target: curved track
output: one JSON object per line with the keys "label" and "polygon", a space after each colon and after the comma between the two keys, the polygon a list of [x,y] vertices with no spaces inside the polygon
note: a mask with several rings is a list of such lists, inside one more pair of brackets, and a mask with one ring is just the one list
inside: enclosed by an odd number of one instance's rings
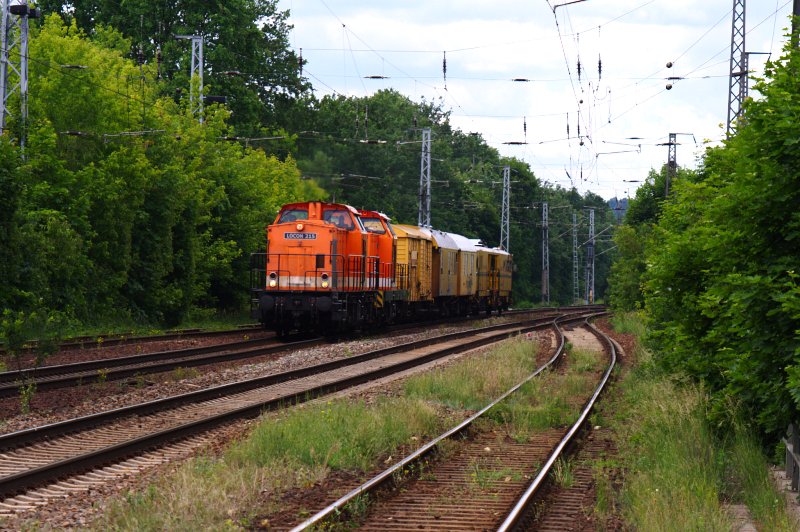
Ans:
{"label": "curved track", "polygon": [[[429,530],[490,529],[510,530],[526,523],[531,505],[553,466],[581,428],[608,379],[616,360],[613,344],[606,338],[610,362],[594,392],[571,427],[544,431],[531,441],[523,443],[508,441],[498,442],[496,434],[478,433],[454,455],[425,469],[426,460],[434,455],[443,441],[468,433],[472,424],[501,402],[511,396],[524,384],[558,361],[564,349],[564,337],[559,329],[559,344],[552,358],[523,381],[469,419],[435,439],[292,529],[296,532],[320,525],[346,511],[348,505],[365,496],[378,501],[360,528],[366,530],[398,530],[421,529]],[[392,495],[381,497],[378,490],[391,484],[408,469],[427,471]],[[474,472],[485,467],[503,474],[487,482],[489,490],[474,490]],[[600,338],[601,332],[592,329]]]}
{"label": "curved track", "polygon": [[[171,371],[180,368],[194,367],[274,354],[315,345],[325,341],[320,338],[284,342],[268,337],[185,349],[164,351],[111,358],[106,358],[66,364],[42,366],[34,369],[0,372],[0,398],[18,396],[20,386],[34,384],[37,391],[41,391],[123,379],[149,374]],[[554,309],[544,308],[531,310],[509,311],[508,315],[531,314],[551,315]],[[407,323],[388,327],[384,330],[398,331],[412,327],[420,327],[415,323]],[[221,331],[217,334],[192,331],[177,333],[183,335],[195,332],[206,336],[238,333],[245,329],[233,331]],[[433,323],[456,323],[476,319],[472,317],[437,321]],[[164,335],[155,337],[146,337],[149,341],[165,339]],[[134,338],[128,338],[128,342],[133,342]]]}
{"label": "curved track", "polygon": [[540,319],[514,324],[506,324],[447,335],[381,350],[302,369],[236,383],[10,434],[0,437],[0,497],[5,497],[0,506],[11,509],[16,505],[29,505],[32,498],[53,496],[53,487],[41,488],[73,475],[133,457],[149,449],[164,446],[239,418],[256,416],[265,409],[276,408],[379,378],[459,352],[504,339],[510,334],[517,334],[548,326],[552,319]]}

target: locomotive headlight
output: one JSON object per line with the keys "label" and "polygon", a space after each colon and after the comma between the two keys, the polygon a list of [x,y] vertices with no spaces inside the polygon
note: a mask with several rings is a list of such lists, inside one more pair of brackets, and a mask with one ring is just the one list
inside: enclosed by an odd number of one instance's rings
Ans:
{"label": "locomotive headlight", "polygon": [[322,288],[328,288],[329,284],[328,281],[323,281],[321,284]]}
{"label": "locomotive headlight", "polygon": [[304,227],[305,226],[301,223],[298,223],[296,224],[296,228],[298,231],[302,231]]}
{"label": "locomotive headlight", "polygon": [[322,288],[327,288],[329,287],[329,283],[328,281],[329,277],[327,273],[322,273],[324,274],[321,274],[322,283],[321,284]]}
{"label": "locomotive headlight", "polygon": [[277,281],[274,279],[273,279],[269,281],[269,285],[272,289],[273,288],[277,286]]}

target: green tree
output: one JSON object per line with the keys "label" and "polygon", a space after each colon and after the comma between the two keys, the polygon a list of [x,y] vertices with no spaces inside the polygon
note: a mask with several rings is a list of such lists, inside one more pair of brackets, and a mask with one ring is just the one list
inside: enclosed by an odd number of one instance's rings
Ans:
{"label": "green tree", "polygon": [[769,440],[774,441],[791,419],[796,419],[800,402],[800,371],[800,315],[797,311],[797,258],[800,254],[800,216],[796,207],[800,198],[800,124],[793,117],[800,113],[800,77],[800,55],[795,48],[787,48],[782,58],[767,65],[767,80],[759,80],[755,87],[763,97],[746,103],[743,123],[723,147],[708,150],[702,171],[703,181],[679,183],[675,198],[666,203],[656,231],[660,246],[651,246],[647,254],[646,304],[654,329],[653,339],[661,350],[661,362],[704,381],[708,386],[718,413],[724,412],[731,401],[741,404]]}
{"label": "green tree", "polygon": [[[155,3],[145,0],[120,2],[113,0],[95,0],[83,2],[64,2],[53,0],[44,0],[38,4],[47,13],[58,13],[104,43],[109,43],[102,33],[104,26],[110,26],[121,32],[129,42],[123,51],[138,62],[148,65],[147,79],[164,79],[160,87],[161,95],[188,95],[191,46],[186,40],[177,40],[174,35],[200,35],[204,41],[205,83],[213,94],[227,96],[227,105],[233,112],[231,122],[239,135],[257,136],[292,123],[287,118],[303,106],[302,97],[311,87],[300,76],[300,60],[289,47],[288,34],[291,27],[287,21],[289,12],[277,10],[277,0],[234,0],[221,3],[211,3],[195,0]],[[129,89],[135,93],[138,88],[133,80]]]}
{"label": "green tree", "polygon": [[[8,250],[9,275],[1,280],[3,303],[16,308],[48,307],[93,322],[99,316],[176,324],[197,307],[224,307],[240,305],[247,298],[248,254],[263,245],[263,227],[272,220],[279,204],[322,192],[300,179],[293,159],[283,161],[229,140],[233,135],[228,111],[217,105],[209,107],[202,125],[186,108],[169,98],[160,98],[158,87],[150,81],[156,67],[141,68],[122,56],[128,42],[117,32],[98,25],[90,41],[75,24],[66,26],[58,16],[50,16],[33,32],[30,48],[36,75],[30,77],[31,106],[25,162],[5,141],[0,147],[7,152],[0,163],[0,186],[8,191],[9,207],[2,215],[7,222],[2,237]],[[84,65],[76,72],[56,65]],[[26,242],[26,253],[19,253],[22,239]]]}
{"label": "green tree", "polygon": [[4,272],[0,277],[0,308],[7,308],[15,304],[18,294],[14,293],[18,289],[21,270],[22,247],[19,232],[19,206],[23,180],[19,168],[20,160],[18,152],[10,143],[7,136],[2,136],[0,140],[0,196],[3,200],[4,207],[0,211],[0,271]]}

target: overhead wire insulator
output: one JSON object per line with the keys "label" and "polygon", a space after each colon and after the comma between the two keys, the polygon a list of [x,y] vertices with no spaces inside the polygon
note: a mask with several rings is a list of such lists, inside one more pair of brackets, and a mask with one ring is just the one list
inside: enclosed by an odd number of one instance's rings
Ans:
{"label": "overhead wire insulator", "polygon": [[301,78],[303,74],[303,61],[302,48],[299,48],[299,56],[298,60],[299,64],[299,74]]}
{"label": "overhead wire insulator", "polygon": [[[598,49],[598,80],[602,80],[602,64],[601,55]],[[600,38],[601,26],[598,26],[598,43],[600,42]]]}
{"label": "overhead wire insulator", "polygon": [[444,89],[447,90],[447,81],[446,77],[447,71],[446,50],[443,53],[443,60],[442,67],[443,73]]}
{"label": "overhead wire insulator", "polygon": [[566,116],[567,120],[566,124],[567,136],[568,140],[570,137],[570,130],[569,119],[569,115],[567,112]]}
{"label": "overhead wire insulator", "polygon": [[527,127],[526,118],[524,115],[523,120],[523,128],[525,141],[527,141]]}

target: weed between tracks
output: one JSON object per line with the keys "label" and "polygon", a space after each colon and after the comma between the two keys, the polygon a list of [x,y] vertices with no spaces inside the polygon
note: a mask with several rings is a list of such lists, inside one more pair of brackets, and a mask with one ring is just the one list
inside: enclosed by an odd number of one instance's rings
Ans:
{"label": "weed between tracks", "polygon": [[[325,485],[325,480],[340,471],[353,480],[378,467],[383,468],[398,460],[400,450],[416,447],[492,400],[528,375],[535,366],[537,343],[514,338],[485,355],[466,357],[458,363],[410,378],[404,383],[404,397],[380,397],[368,403],[344,399],[315,403],[269,416],[244,440],[237,443],[221,455],[194,459],[147,490],[144,494],[116,500],[96,527],[132,530],[228,529],[272,526],[271,519],[295,504],[293,518],[282,515],[283,521],[297,522],[312,510],[303,503],[305,493],[323,490],[328,502],[348,489],[345,485]],[[568,395],[591,387],[590,369],[598,364],[597,357],[573,353],[570,357],[582,373],[563,375],[549,374],[524,386],[519,395],[491,411],[490,420],[482,422],[523,442],[534,430],[564,425],[575,412],[568,404]],[[511,472],[476,464],[474,481],[479,485],[513,476]]]}

